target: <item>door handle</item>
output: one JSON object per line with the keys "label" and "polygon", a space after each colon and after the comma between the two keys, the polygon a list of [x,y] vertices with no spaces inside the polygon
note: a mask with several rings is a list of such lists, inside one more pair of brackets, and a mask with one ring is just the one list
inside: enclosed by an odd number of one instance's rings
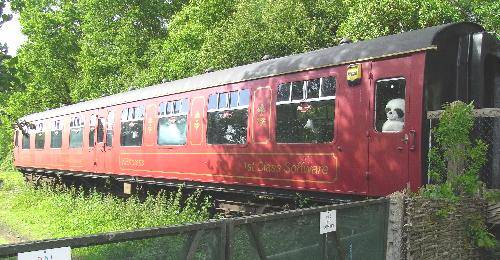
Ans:
{"label": "door handle", "polygon": [[406,144],[408,144],[408,140],[409,140],[408,134],[404,134],[404,135],[405,136],[401,137],[401,141]]}
{"label": "door handle", "polygon": [[411,130],[409,131],[410,135],[410,145],[409,149],[412,151],[414,151],[416,148],[416,132],[415,130]]}

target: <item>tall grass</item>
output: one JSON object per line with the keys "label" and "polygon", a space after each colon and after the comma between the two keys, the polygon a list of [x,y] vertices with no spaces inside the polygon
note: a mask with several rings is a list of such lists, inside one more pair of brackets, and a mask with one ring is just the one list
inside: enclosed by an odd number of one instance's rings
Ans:
{"label": "tall grass", "polygon": [[14,230],[32,239],[42,239],[84,235],[105,232],[128,230],[148,227],[163,226],[202,221],[209,218],[209,209],[211,204],[208,198],[202,196],[199,191],[193,193],[184,200],[181,190],[167,194],[161,193],[155,196],[151,195],[141,202],[138,198],[133,196],[125,200],[111,195],[104,195],[95,191],[86,194],[75,189],[63,190],[56,190],[46,187],[36,189],[24,183],[21,174],[16,172],[0,173],[0,180],[4,180],[0,188],[0,221],[8,225]]}

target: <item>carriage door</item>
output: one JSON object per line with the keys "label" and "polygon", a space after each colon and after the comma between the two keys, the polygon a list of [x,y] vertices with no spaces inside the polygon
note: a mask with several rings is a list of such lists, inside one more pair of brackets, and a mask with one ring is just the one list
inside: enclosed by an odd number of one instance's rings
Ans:
{"label": "carriage door", "polygon": [[15,160],[19,160],[19,141],[20,131],[16,125],[14,137],[14,165],[18,165],[20,163]]}
{"label": "carriage door", "polygon": [[89,116],[89,120],[87,124],[89,128],[87,137],[84,133],[84,138],[88,138],[88,148],[86,162],[86,168],[88,171],[95,172],[96,170],[97,163],[96,158],[96,143],[97,121],[97,116],[95,112],[92,112]]}
{"label": "carriage door", "polygon": [[114,115],[114,111],[109,111],[104,109],[99,111],[97,116],[96,137],[96,148],[95,146],[96,156],[95,160],[96,162],[96,171],[100,173],[104,173],[108,172],[112,162],[113,138]]}
{"label": "carriage door", "polygon": [[372,116],[371,124],[371,128],[368,132],[369,138],[369,160],[368,183],[368,193],[371,195],[385,195],[393,191],[404,189],[409,181],[409,151],[415,136],[415,128],[408,119],[411,110],[418,111],[414,108],[410,107],[411,102],[409,89],[412,87],[410,75],[410,69],[408,58],[398,58],[375,62],[372,63],[370,91],[372,99],[370,107]]}

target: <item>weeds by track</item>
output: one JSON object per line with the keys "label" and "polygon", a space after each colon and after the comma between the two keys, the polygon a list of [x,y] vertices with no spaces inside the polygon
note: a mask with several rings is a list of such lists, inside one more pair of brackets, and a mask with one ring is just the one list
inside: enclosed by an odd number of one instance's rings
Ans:
{"label": "weeds by track", "polygon": [[210,201],[198,191],[184,198],[181,190],[169,194],[161,193],[154,196],[148,196],[143,202],[133,196],[127,199],[119,198],[93,191],[89,192],[83,192],[73,189],[55,189],[48,187],[40,187],[36,188],[23,182],[22,174],[15,172],[5,172],[0,174],[1,183],[0,188],[0,221],[3,225],[5,232],[1,235],[11,242],[17,242],[16,237],[23,240],[27,238],[38,239],[56,238],[125,230],[129,230],[148,227],[164,226],[201,221],[209,218]]}

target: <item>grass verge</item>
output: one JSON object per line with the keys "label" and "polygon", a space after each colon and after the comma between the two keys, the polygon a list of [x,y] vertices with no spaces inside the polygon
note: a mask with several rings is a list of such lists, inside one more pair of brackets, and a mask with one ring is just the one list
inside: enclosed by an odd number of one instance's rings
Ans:
{"label": "grass verge", "polygon": [[55,191],[47,187],[36,189],[29,185],[25,184],[20,173],[16,172],[2,172],[0,176],[0,222],[26,237],[33,240],[83,235],[115,231],[130,230],[148,227],[163,226],[202,221],[209,218],[210,203],[208,198],[203,198],[199,192],[192,193],[186,200],[182,200],[182,190],[169,194],[159,194],[155,196],[149,196],[144,202],[140,202],[135,196],[126,200],[94,192],[86,195],[76,190]]}
{"label": "grass verge", "polygon": [[0,237],[0,244],[6,244],[10,243],[10,241],[6,239],[1,236]]}

